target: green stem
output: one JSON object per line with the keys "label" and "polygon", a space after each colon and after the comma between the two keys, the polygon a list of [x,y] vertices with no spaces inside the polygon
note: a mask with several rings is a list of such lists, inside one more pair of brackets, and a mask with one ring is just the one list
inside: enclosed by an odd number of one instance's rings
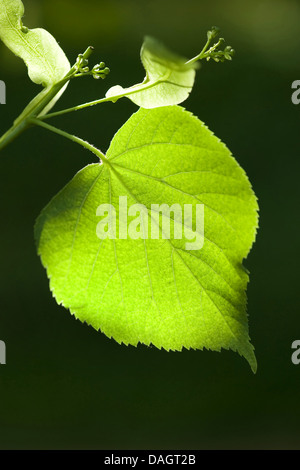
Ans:
{"label": "green stem", "polygon": [[15,124],[7,131],[1,136],[0,141],[0,151],[10,143],[16,138],[25,130],[29,127],[29,124],[25,121],[22,122],[16,125]]}
{"label": "green stem", "polygon": [[[19,116],[14,122],[13,126],[1,136],[0,141],[0,151],[7,145],[10,143],[30,126],[30,119],[39,115],[48,104],[57,94],[74,75],[77,72],[76,63],[69,71],[64,78],[47,90],[45,89],[33,100],[29,104],[22,112]],[[83,53],[83,58],[87,59],[91,54],[94,48],[90,47]]]}
{"label": "green stem", "polygon": [[124,90],[125,92],[114,96],[106,97],[69,108],[42,116],[38,119],[44,120],[66,114],[72,112],[80,110],[92,106],[106,102],[115,102],[119,99],[123,97],[131,95],[139,92],[145,90],[149,89],[155,86],[159,83],[164,82],[169,76],[169,71],[165,76],[155,81],[150,81],[146,83],[143,83],[136,85]]}
{"label": "green stem", "polygon": [[119,95],[116,97],[102,98],[102,99],[89,102],[79,105],[61,110],[56,112],[50,113],[40,117],[39,119],[44,121],[44,120],[76,111],[105,102],[116,100],[126,95],[124,95],[123,93],[123,95]]}
{"label": "green stem", "polygon": [[207,41],[200,53],[198,55],[186,62],[188,65],[192,64],[200,60],[202,60],[208,57],[209,57],[210,54],[215,51],[215,49],[225,40],[222,38],[220,38],[218,42],[213,45],[207,52],[207,50],[209,46],[212,41],[216,36],[214,35],[209,37],[208,37]]}
{"label": "green stem", "polygon": [[205,45],[201,52],[198,55],[186,62],[186,65],[190,65],[204,58],[206,50],[209,45],[211,41],[209,40],[208,40]]}
{"label": "green stem", "polygon": [[39,119],[34,118],[30,118],[29,122],[36,125],[40,126],[50,131],[60,135],[78,144],[87,149],[93,153],[103,162],[108,163],[108,161],[105,155],[98,149],[92,145],[80,138],[55,127],[46,123]]}

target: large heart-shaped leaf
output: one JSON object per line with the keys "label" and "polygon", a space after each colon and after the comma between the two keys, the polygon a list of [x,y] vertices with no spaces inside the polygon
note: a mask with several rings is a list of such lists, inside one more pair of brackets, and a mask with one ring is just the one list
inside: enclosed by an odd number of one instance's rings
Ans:
{"label": "large heart-shaped leaf", "polygon": [[[257,224],[257,202],[246,175],[224,144],[209,131],[202,122],[182,108],[172,106],[149,110],[141,109],[133,115],[115,136],[107,153],[107,162],[89,165],[79,172],[42,212],[36,224],[36,235],[38,250],[49,277],[52,291],[57,301],[67,307],[78,318],[121,343],[136,345],[140,342],[169,350],[188,348],[219,350],[223,348],[237,351],[247,359],[255,372],[256,368],[255,354],[249,340],[246,309],[246,288],[248,276],[242,264],[254,241]],[[153,204],[178,205],[184,211],[186,207],[193,207],[193,216],[188,230],[181,239],[174,235],[175,226],[183,228],[186,223],[172,213],[163,216],[171,222],[170,237],[166,236],[163,218],[159,219],[150,211]],[[204,243],[188,250],[186,244],[191,234],[203,241],[203,231],[198,231],[196,207],[204,204]],[[126,223],[123,217],[125,203],[139,210],[139,217],[129,215]],[[104,218],[98,206],[109,203],[116,210]],[[106,228],[112,228],[114,219],[117,226],[103,237],[103,224],[110,222]],[[151,238],[151,224],[158,229],[159,239]]]}

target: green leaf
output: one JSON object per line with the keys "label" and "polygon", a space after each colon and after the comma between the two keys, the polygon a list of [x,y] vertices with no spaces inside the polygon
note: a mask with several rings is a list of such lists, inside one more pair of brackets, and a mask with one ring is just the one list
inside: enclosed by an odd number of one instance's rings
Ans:
{"label": "green leaf", "polygon": [[115,97],[126,96],[137,105],[144,108],[151,108],[179,104],[187,99],[192,89],[195,78],[195,69],[199,64],[186,64],[186,59],[176,55],[165,48],[162,44],[150,37],[146,37],[141,50],[141,59],[146,72],[146,76],[143,82],[137,85],[125,89],[118,85],[110,88],[106,94],[106,97]]}
{"label": "green leaf", "polygon": [[[218,351],[222,348],[236,350],[249,361],[253,371],[256,371],[256,358],[249,340],[246,307],[246,290],[248,276],[242,264],[255,238],[257,223],[257,202],[246,175],[225,146],[202,122],[181,107],[173,106],[147,110],[141,109],[128,120],[115,136],[107,153],[107,162],[88,165],[78,173],[42,212],[37,221],[35,232],[38,250],[49,277],[51,289],[56,299],[80,319],[121,343],[136,345],[140,342],[169,350],[180,350],[184,348],[209,349]],[[141,203],[140,225],[136,231],[137,239],[118,237],[120,223],[119,196],[127,197],[128,208],[134,204]],[[157,223],[157,213],[151,211],[152,204],[178,204],[184,213],[186,203],[193,206],[193,218],[183,239],[176,239],[173,233],[176,225],[184,229],[183,223],[171,213]],[[99,239],[99,204],[112,204],[116,210],[116,238]],[[194,228],[193,236],[202,237],[203,232],[195,229],[197,204],[204,204],[204,243],[201,249],[186,250],[186,244]],[[148,238],[152,224],[159,232],[159,239]],[[166,234],[163,222],[171,222],[171,237],[163,239]],[[137,217],[128,217],[128,223],[136,223]]]}
{"label": "green leaf", "polygon": [[[64,77],[70,69],[70,65],[68,60],[63,51],[50,33],[43,29],[29,29],[23,26],[21,19],[24,14],[24,8],[23,3],[19,0],[0,0],[0,38],[4,43],[14,54],[23,59],[28,68],[28,74],[30,78],[34,83],[43,85],[47,90]],[[47,108],[48,111],[57,100],[64,90],[59,93]]]}

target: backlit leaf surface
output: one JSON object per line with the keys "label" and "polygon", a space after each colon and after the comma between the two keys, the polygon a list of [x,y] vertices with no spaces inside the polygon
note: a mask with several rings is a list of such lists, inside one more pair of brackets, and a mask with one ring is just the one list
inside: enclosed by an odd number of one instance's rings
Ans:
{"label": "backlit leaf surface", "polygon": [[[246,309],[246,290],[248,275],[242,264],[254,241],[257,225],[257,202],[248,178],[224,144],[198,119],[180,107],[173,106],[147,110],[141,109],[130,118],[114,137],[107,153],[108,163],[88,165],[78,173],[41,213],[36,225],[36,236],[38,252],[47,271],[55,298],[81,320],[100,330],[120,343],[136,345],[140,342],[169,350],[179,350],[183,348],[208,349],[219,351],[223,348],[237,351],[249,361],[252,371],[256,371],[256,359],[249,339]],[[161,220],[159,224],[160,239],[134,239],[99,239],[96,232],[100,217],[96,215],[99,204],[112,204],[116,209],[116,218],[119,222],[119,196],[127,196],[128,206],[139,203],[147,209],[141,219],[140,232],[149,233],[152,220],[151,204],[179,204],[184,211],[184,204],[191,204],[193,208],[193,228],[195,224],[196,204],[204,204],[204,244],[200,250],[186,250],[186,238],[177,238],[163,239]],[[147,232],[146,217],[149,223]]]}
{"label": "backlit leaf surface", "polygon": [[[0,38],[4,43],[14,54],[23,59],[28,69],[28,74],[31,80],[37,84],[41,84],[46,88],[34,100],[35,103],[43,97],[53,85],[61,80],[66,75],[70,68],[69,62],[63,51],[54,38],[49,32],[41,28],[31,29],[24,27],[21,20],[24,14],[24,4],[19,0],[0,0]],[[66,87],[64,87],[47,106],[44,112],[48,111],[55,103]]]}
{"label": "backlit leaf surface", "polygon": [[146,72],[146,76],[143,82],[137,85],[125,89],[118,85],[108,90],[106,96],[110,97],[123,94],[140,107],[147,108],[153,108],[162,106],[173,105],[181,103],[187,99],[192,89],[195,78],[195,68],[198,64],[187,64],[185,59],[171,52],[156,40],[150,37],[146,37],[141,50],[141,59]]}

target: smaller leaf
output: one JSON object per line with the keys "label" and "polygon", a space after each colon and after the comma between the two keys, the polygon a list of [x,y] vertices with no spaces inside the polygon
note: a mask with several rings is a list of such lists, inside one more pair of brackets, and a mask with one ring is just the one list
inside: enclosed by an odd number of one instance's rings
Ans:
{"label": "smaller leaf", "polygon": [[[23,59],[28,69],[28,74],[30,78],[34,83],[43,85],[46,89],[51,87],[62,79],[70,69],[70,64],[64,52],[60,47],[52,35],[46,30],[39,28],[31,30],[23,26],[21,19],[24,14],[24,4],[19,0],[0,0],[0,38],[4,43],[14,54]],[[63,88],[47,106],[48,111],[55,103],[64,90]],[[41,94],[45,95],[45,89]]]}
{"label": "smaller leaf", "polygon": [[132,102],[143,108],[154,108],[164,106],[179,104],[187,99],[192,89],[195,78],[195,69],[199,64],[187,64],[185,59],[169,51],[164,45],[150,37],[146,37],[141,50],[141,59],[146,72],[146,76],[143,82],[134,86],[125,89],[118,85],[111,88],[107,92],[106,97],[116,97],[116,101],[119,97],[126,95]]}

